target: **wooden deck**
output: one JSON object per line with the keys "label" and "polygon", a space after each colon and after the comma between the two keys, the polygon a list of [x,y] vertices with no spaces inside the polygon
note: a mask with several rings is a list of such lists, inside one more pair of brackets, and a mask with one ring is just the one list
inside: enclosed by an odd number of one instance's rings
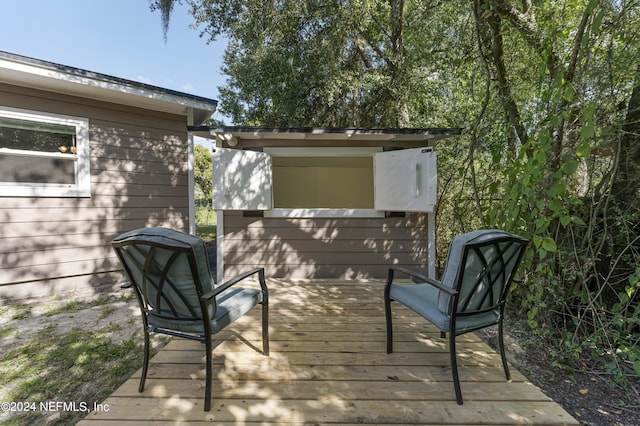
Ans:
{"label": "wooden deck", "polygon": [[215,341],[213,396],[211,412],[203,412],[204,378],[204,347],[196,342],[174,339],[152,359],[144,393],[137,393],[140,370],[102,403],[106,410],[92,412],[80,425],[197,424],[201,422],[220,424],[343,424],[506,425],[525,424],[554,425],[579,423],[513,368],[511,383],[505,380],[499,355],[473,334],[459,337],[459,358],[464,406],[456,405],[445,339],[412,312],[396,305],[394,310],[395,352],[389,356],[385,350],[385,329],[381,282],[343,282],[323,280],[300,282],[269,279],[271,354],[268,358],[261,354],[260,307],[222,332]]}

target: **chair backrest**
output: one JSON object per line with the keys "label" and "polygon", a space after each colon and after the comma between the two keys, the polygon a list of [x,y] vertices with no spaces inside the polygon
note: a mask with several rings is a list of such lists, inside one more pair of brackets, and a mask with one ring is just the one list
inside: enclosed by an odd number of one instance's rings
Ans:
{"label": "chair backrest", "polygon": [[[458,294],[455,312],[459,315],[487,312],[492,310],[501,309],[510,286],[528,243],[527,239],[499,230],[479,230],[456,236],[451,243],[445,268],[441,281],[443,285],[457,290]],[[438,307],[443,312],[449,314],[453,312],[452,299],[441,291],[438,302]]]}
{"label": "chair backrest", "polygon": [[115,238],[111,243],[136,291],[142,309],[148,316],[177,321],[195,321],[203,319],[202,310],[209,313],[209,319],[215,316],[215,303],[206,308],[199,298],[214,287],[204,243],[200,238],[174,230],[165,228],[140,228],[123,234]]}

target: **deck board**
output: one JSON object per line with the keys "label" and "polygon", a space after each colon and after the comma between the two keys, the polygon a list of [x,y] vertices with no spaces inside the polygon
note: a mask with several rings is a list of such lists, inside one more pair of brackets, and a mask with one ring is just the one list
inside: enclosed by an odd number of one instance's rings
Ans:
{"label": "deck board", "polygon": [[144,393],[138,392],[139,370],[102,403],[110,409],[91,413],[80,424],[86,426],[144,424],[329,424],[514,425],[518,424],[575,425],[580,424],[512,367],[512,381],[505,380],[499,355],[474,334],[461,336],[458,344],[461,385],[465,402],[461,407],[455,401],[446,339],[441,339],[439,332],[408,310],[394,305],[394,354],[386,354],[382,292],[383,284],[379,282],[343,282],[327,280],[296,282],[279,280],[270,282],[270,330],[271,356],[261,355],[260,308],[256,309],[216,336],[214,340],[212,407],[210,412],[203,412],[204,378],[204,349],[200,343],[175,338],[152,359]]}

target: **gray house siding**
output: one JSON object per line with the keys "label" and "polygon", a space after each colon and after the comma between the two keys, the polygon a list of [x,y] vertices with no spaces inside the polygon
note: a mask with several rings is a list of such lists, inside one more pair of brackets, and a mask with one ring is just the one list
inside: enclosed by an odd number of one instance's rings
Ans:
{"label": "gray house siding", "polygon": [[329,278],[352,279],[384,278],[390,265],[410,267],[427,273],[427,222],[425,214],[409,214],[404,218],[307,218],[301,219],[244,217],[241,212],[224,212],[224,259],[225,275],[233,275],[256,266],[264,266],[268,276],[280,278]]}
{"label": "gray house siding", "polygon": [[146,226],[164,226],[187,230],[189,223],[187,118],[182,116],[0,83],[0,106],[87,118],[89,123],[91,166],[91,198],[58,198],[0,197],[0,296],[6,299],[38,296],[71,289],[93,291],[102,284],[112,284],[121,278],[120,267],[109,245],[113,237],[129,229]]}

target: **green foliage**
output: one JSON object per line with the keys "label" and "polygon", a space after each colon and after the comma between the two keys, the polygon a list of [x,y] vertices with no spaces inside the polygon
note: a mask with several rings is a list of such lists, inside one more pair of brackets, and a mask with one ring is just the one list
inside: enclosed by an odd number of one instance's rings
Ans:
{"label": "green foliage", "polygon": [[205,147],[200,145],[196,145],[194,151],[194,176],[196,187],[196,194],[200,196],[196,200],[196,212],[195,217],[197,226],[206,225],[215,225],[217,222],[216,212],[211,208],[212,180],[212,156],[210,151]]}
{"label": "green foliage", "polygon": [[[419,122],[444,123],[433,115],[431,91],[451,92],[449,86],[460,84],[456,78],[443,86],[438,80],[438,74],[442,69],[438,61],[443,56],[436,41],[424,36],[425,29],[434,28],[442,29],[452,18],[442,19],[448,14],[437,16],[433,13],[440,2],[357,0],[345,2],[303,0],[287,0],[279,2],[189,0],[193,13],[204,34],[212,40],[223,34],[229,41],[222,70],[228,75],[227,83],[220,88],[221,112],[232,117],[234,122],[246,125],[371,127],[408,126]],[[452,37],[447,37],[454,49]],[[455,17],[454,7],[449,8]]]}
{"label": "green foliage", "polygon": [[223,34],[229,39],[223,68],[229,77],[221,90],[221,111],[243,125],[401,127],[462,126],[467,130],[460,139],[439,141],[439,202],[437,214],[438,251],[441,264],[452,235],[480,227],[502,228],[531,238],[521,279],[512,289],[513,306],[538,336],[556,341],[557,364],[567,367],[583,353],[595,354],[617,378],[624,377],[630,365],[637,374],[639,367],[638,281],[640,213],[640,37],[640,10],[634,2],[596,0],[560,2],[510,2],[505,0],[449,1],[390,0],[300,1],[188,0],[197,23],[210,39]]}
{"label": "green foliage", "polygon": [[197,192],[203,195],[202,196],[210,198],[212,191],[212,167],[211,152],[206,147],[199,145],[195,145],[194,150],[194,178]]}
{"label": "green foliage", "polygon": [[[600,50],[605,42],[621,36],[622,29],[606,24],[613,22],[637,22],[637,10],[615,9],[614,4],[591,3],[585,7],[577,3],[570,9],[554,9],[554,5],[516,15],[500,1],[493,3],[503,19],[498,22],[502,45],[486,27],[490,24],[481,18],[495,12],[477,12],[477,37],[486,42],[479,50],[488,66],[476,70],[484,73],[486,84],[463,85],[459,90],[472,100],[466,107],[472,118],[465,146],[450,147],[447,140],[439,144],[441,200],[438,212],[438,236],[446,243],[454,234],[482,226],[511,230],[530,237],[532,242],[524,263],[524,281],[513,286],[512,294],[517,312],[541,338],[552,335],[561,342],[556,349],[558,365],[576,364],[580,354],[588,353],[618,380],[622,380],[631,364],[637,374],[639,330],[637,310],[639,293],[637,286],[622,286],[638,264],[638,232],[640,220],[636,201],[620,208],[617,200],[611,198],[611,189],[620,177],[618,159],[609,155],[625,143],[638,143],[638,133],[625,132],[625,141],[620,131],[634,105],[623,109],[633,91],[639,91],[638,60],[627,55],[629,49]],[[496,87],[493,83],[501,72],[511,91]],[[620,57],[616,67],[604,70],[613,57]],[[635,34],[633,51],[638,52],[638,31],[627,28]],[[535,22],[540,30],[536,33],[536,26],[526,27],[527,22]],[[639,183],[637,178],[629,188],[639,188]],[[525,14],[528,21],[519,21]]]}
{"label": "green foliage", "polygon": [[201,204],[196,207],[196,226],[216,225],[217,221],[217,215],[215,211],[211,207],[211,199],[207,200],[200,200]]}
{"label": "green foliage", "polygon": [[[638,62],[627,57],[623,50],[598,51],[603,37],[614,37],[619,29],[608,26],[609,34],[601,34],[607,21],[625,20],[638,13],[595,1],[586,5],[574,4],[571,17],[550,5],[536,16],[531,9],[516,15],[500,1],[495,1],[497,9],[503,19],[500,23],[503,37],[520,34],[539,55],[517,55],[512,46],[494,41],[486,58],[498,73],[505,73],[511,86],[519,88],[517,97],[508,98],[510,92],[496,89],[496,93],[509,108],[502,117],[502,127],[496,134],[510,127],[517,138],[512,151],[504,152],[504,144],[487,144],[493,155],[489,164],[475,162],[478,170],[491,170],[501,163],[497,180],[484,188],[476,182],[476,192],[488,191],[491,201],[480,206],[485,215],[484,222],[496,227],[515,230],[531,237],[532,244],[525,262],[528,285],[518,285],[513,290],[513,297],[533,330],[544,334],[547,326],[554,329],[561,342],[557,348],[557,365],[566,365],[587,351],[606,366],[619,379],[624,377],[625,365],[637,365],[636,344],[638,340],[637,306],[638,288],[633,285],[621,285],[624,281],[633,282],[628,271],[637,270],[639,252],[637,231],[640,220],[637,207],[623,209],[611,208],[619,202],[611,197],[610,189],[619,177],[617,159],[601,155],[610,147],[626,141],[620,135],[617,123],[627,121],[627,109],[614,110],[613,105],[625,104],[633,91],[640,91],[640,79],[631,72],[621,81],[607,80],[597,71],[614,56],[621,54],[627,59],[623,66],[636,69]],[[515,58],[539,74],[527,74],[525,79],[500,61],[498,54]],[[538,83],[533,91],[520,85],[528,80]],[[520,123],[529,123],[524,135],[517,130]],[[521,100],[528,92],[533,109]],[[621,75],[618,69],[607,72],[608,77]],[[531,22],[539,24],[542,31],[538,32]],[[614,255],[606,255],[606,249],[614,249]],[[555,34],[553,39],[545,38],[545,34]]]}
{"label": "green foliage", "polygon": [[212,241],[216,239],[216,234],[217,236],[216,229],[216,225],[198,225],[196,229],[196,232],[197,236],[208,242],[208,241]]}

